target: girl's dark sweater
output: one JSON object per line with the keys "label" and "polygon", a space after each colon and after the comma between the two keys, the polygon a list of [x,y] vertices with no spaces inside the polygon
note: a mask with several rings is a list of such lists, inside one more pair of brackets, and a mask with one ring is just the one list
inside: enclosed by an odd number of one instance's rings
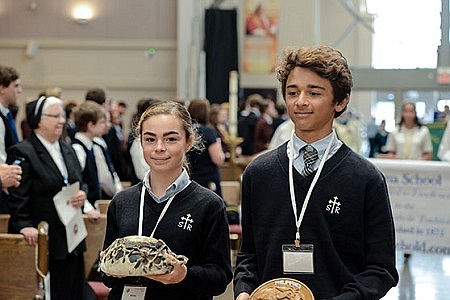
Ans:
{"label": "girl's dark sweater", "polygon": [[[209,299],[224,292],[232,277],[230,258],[229,233],[225,208],[223,200],[214,193],[192,181],[184,190],[177,194],[157,228],[154,237],[163,240],[174,253],[187,256],[189,260],[187,264],[187,276],[183,281],[177,284],[167,285],[141,277],[127,277],[119,279],[104,275],[103,280],[107,286],[112,288],[109,299],[121,299],[124,284],[136,282],[148,286],[145,299],[192,299],[198,300]],[[142,182],[117,194],[112,200],[108,209],[107,228],[104,245],[105,250],[116,238],[137,234],[138,230],[140,197],[142,186]],[[143,234],[149,237],[166,202],[157,204],[146,192],[144,211]],[[189,226],[184,226],[183,218],[187,217],[193,221],[189,231]]]}

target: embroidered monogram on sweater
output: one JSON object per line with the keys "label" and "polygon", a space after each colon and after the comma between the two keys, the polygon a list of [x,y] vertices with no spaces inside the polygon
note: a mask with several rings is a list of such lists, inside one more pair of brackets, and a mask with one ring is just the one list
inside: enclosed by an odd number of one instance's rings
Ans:
{"label": "embroidered monogram on sweater", "polygon": [[191,217],[191,214],[189,213],[185,216],[181,217],[181,221],[178,223],[178,227],[184,229],[182,230],[186,230],[191,231],[192,229],[192,223],[194,223],[194,221]]}
{"label": "embroidered monogram on sweater", "polygon": [[337,196],[334,196],[333,199],[328,200],[328,204],[329,203],[326,207],[326,211],[330,212],[330,214],[339,214],[340,210],[341,203],[338,200],[337,202],[338,198]]}

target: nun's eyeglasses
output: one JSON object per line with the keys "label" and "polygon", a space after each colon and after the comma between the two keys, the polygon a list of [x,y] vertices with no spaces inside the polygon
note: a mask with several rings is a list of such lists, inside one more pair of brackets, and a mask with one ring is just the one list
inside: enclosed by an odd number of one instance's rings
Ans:
{"label": "nun's eyeglasses", "polygon": [[65,120],[66,116],[65,114],[49,114],[45,113],[41,115],[44,116],[53,118],[57,119],[64,118]]}

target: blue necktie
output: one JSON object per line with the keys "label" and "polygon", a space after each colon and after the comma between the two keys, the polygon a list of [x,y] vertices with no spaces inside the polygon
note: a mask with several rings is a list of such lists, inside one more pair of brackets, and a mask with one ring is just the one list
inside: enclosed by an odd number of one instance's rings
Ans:
{"label": "blue necktie", "polygon": [[9,123],[10,126],[13,134],[14,144],[17,144],[18,142],[18,138],[16,126],[11,112],[10,110],[7,114],[7,116]]}
{"label": "blue necktie", "polygon": [[93,148],[91,149],[87,149],[87,154],[90,159],[95,163],[96,162],[93,150]]}

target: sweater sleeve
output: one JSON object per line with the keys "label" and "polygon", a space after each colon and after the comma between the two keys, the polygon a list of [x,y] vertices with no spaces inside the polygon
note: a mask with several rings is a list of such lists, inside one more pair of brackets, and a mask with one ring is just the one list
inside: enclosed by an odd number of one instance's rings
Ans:
{"label": "sweater sleeve", "polygon": [[335,297],[331,298],[332,300],[355,299],[379,299],[383,297],[391,287],[396,285],[398,281],[398,273],[395,266],[395,233],[389,197],[387,187],[383,179],[376,181],[369,181],[367,184],[367,189],[365,205],[365,234],[366,238],[365,249],[365,268],[361,271],[353,275],[353,280],[343,286],[341,294]]}
{"label": "sweater sleeve", "polygon": [[217,205],[212,206],[208,215],[208,221],[206,225],[208,229],[205,233],[203,240],[202,260],[201,264],[188,266],[186,278],[181,283],[182,286],[199,296],[210,295],[218,295],[224,292],[228,284],[232,279],[232,271],[230,263],[230,256],[229,233],[225,207],[223,203],[217,201]]}

